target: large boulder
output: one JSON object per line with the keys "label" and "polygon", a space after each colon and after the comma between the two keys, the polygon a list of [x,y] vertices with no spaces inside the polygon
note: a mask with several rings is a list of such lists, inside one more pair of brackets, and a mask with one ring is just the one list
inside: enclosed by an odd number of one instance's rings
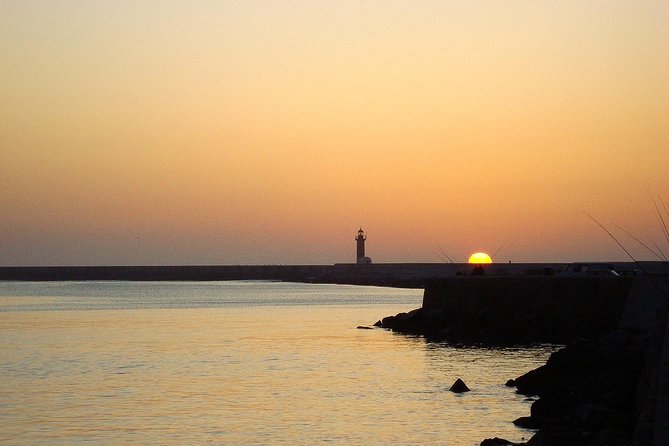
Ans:
{"label": "large boulder", "polygon": [[483,440],[480,444],[480,446],[511,446],[516,444],[507,440],[502,438],[494,437],[495,438],[487,439]]}
{"label": "large boulder", "polygon": [[456,393],[460,393],[469,392],[470,390],[468,386],[459,378],[457,378],[455,382],[453,384],[449,389],[449,391]]}

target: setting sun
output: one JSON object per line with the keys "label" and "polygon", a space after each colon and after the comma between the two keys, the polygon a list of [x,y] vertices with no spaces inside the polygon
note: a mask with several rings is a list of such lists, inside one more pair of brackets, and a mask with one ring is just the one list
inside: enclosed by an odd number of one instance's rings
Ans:
{"label": "setting sun", "polygon": [[473,264],[487,264],[492,263],[492,259],[488,254],[480,252],[479,252],[472,254],[469,258],[468,263]]}

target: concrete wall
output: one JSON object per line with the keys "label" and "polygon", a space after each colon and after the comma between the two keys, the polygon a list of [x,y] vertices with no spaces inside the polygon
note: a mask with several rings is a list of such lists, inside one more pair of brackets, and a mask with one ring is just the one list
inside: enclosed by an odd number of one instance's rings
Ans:
{"label": "concrete wall", "polygon": [[[352,263],[328,265],[214,265],[192,266],[94,266],[38,267],[0,267],[0,280],[278,280],[304,282],[341,283],[423,287],[425,280],[429,279],[470,273],[472,268],[467,264],[422,263],[350,264]],[[545,264],[533,264],[530,268],[536,271],[542,271]],[[518,268],[523,268],[519,263]]]}
{"label": "concrete wall", "polygon": [[438,279],[427,283],[424,294],[423,310],[439,319],[442,326],[459,332],[474,339],[481,338],[486,340],[503,339],[526,339],[541,342],[565,342],[577,336],[587,337],[608,332],[616,328],[621,318],[634,278],[598,277],[523,276],[464,276]]}
{"label": "concrete wall", "polygon": [[[213,265],[191,266],[94,266],[0,267],[0,280],[134,280],[280,280],[285,281],[352,284],[423,287],[426,280],[442,277],[471,274],[472,266],[465,264],[437,263],[388,263],[366,264],[342,263],[331,265]],[[510,268],[508,264],[486,265],[486,274],[543,274],[559,264],[513,264]]]}
{"label": "concrete wall", "polygon": [[653,326],[657,323],[659,317],[666,313],[669,302],[669,275],[653,275],[651,276],[640,276],[635,278],[627,298],[624,309],[621,316],[620,323],[620,328],[646,329]]}

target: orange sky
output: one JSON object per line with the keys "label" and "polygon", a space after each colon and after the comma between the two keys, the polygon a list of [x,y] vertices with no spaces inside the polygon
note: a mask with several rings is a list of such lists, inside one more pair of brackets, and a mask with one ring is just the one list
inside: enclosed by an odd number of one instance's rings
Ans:
{"label": "orange sky", "polygon": [[[435,253],[444,250],[464,261],[474,251],[494,252],[509,239],[495,261],[627,260],[623,252],[581,211],[585,210],[613,229],[616,223],[646,241],[649,237],[669,251],[656,219],[651,192],[669,204],[669,7],[668,1],[451,1],[383,2],[357,1],[41,2],[0,2],[0,209],[0,265],[329,263],[355,261],[354,237],[359,225],[368,231],[367,253],[376,262],[441,261]],[[620,238],[638,258],[654,258],[619,231]]]}

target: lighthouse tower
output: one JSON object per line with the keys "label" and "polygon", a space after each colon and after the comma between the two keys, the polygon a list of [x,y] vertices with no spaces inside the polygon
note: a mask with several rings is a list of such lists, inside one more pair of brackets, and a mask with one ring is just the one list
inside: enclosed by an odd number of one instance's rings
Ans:
{"label": "lighthouse tower", "polygon": [[364,231],[360,228],[357,233],[355,239],[357,243],[356,258],[358,264],[371,264],[371,258],[365,256],[365,245],[366,235]]}

